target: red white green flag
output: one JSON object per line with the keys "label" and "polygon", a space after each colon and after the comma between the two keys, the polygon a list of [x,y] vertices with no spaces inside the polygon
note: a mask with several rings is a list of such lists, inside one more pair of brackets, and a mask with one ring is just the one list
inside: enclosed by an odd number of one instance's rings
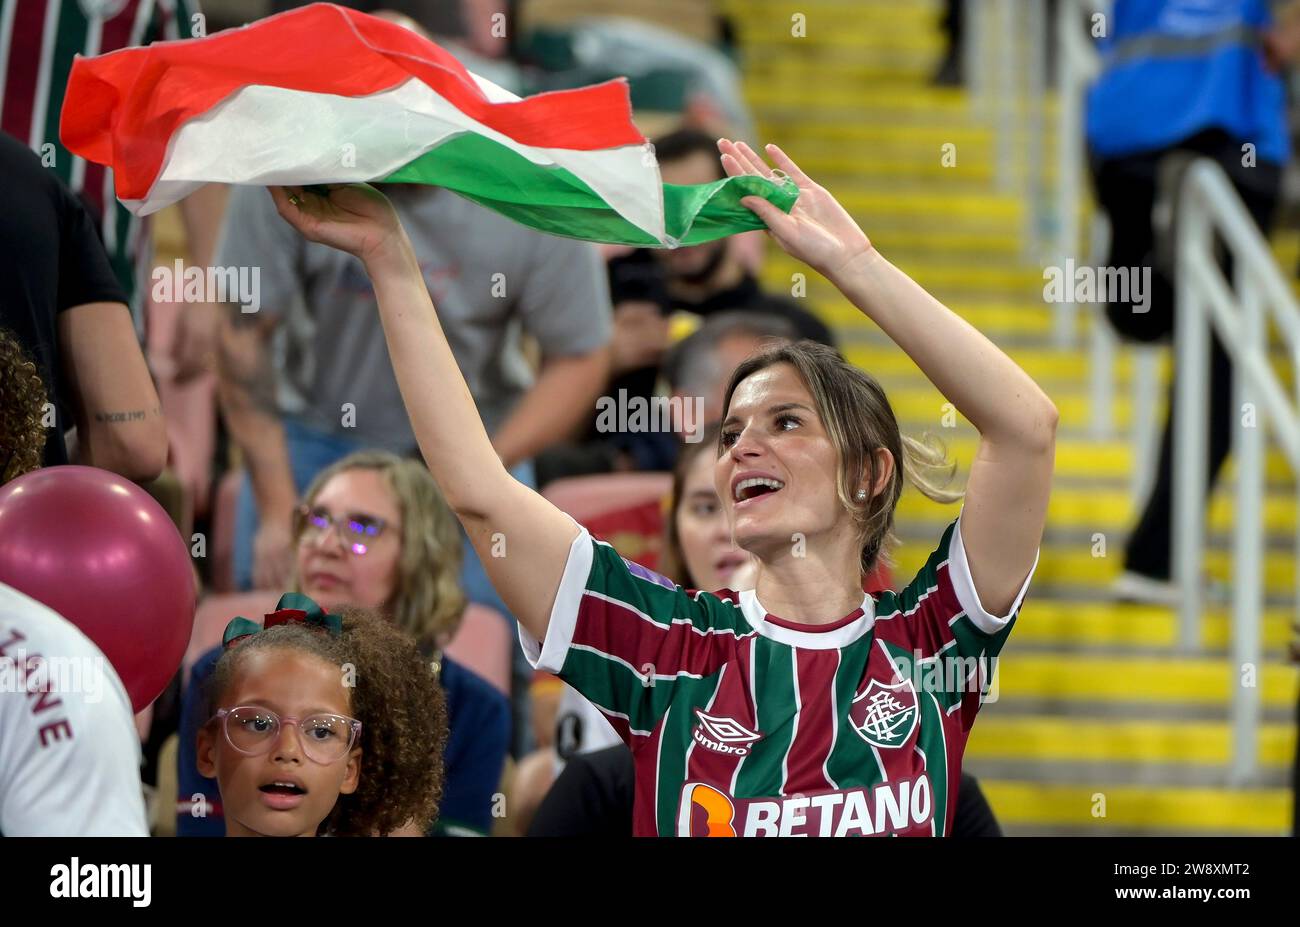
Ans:
{"label": "red white green flag", "polygon": [[757,194],[788,211],[798,193],[793,184],[743,176],[690,187],[663,184],[652,147],[632,123],[628,85],[624,79],[521,98],[470,72],[440,46],[394,23],[330,4],[315,4],[208,37],[159,43],[74,61],[62,113],[61,138],[69,151],[113,169],[117,195],[131,211],[144,216],[175,202],[206,183],[307,185],[356,181],[422,183],[442,186],[528,226],[553,234],[602,242],[670,247],[697,243],[764,226],[739,200]]}

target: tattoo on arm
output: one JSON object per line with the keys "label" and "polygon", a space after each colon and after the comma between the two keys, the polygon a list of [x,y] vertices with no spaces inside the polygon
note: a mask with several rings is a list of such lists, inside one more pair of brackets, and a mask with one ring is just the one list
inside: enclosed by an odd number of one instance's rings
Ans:
{"label": "tattoo on arm", "polygon": [[157,416],[161,414],[161,408],[156,406],[146,410],[142,409],[138,410],[115,412],[97,412],[93,413],[94,420],[98,423],[105,424],[120,424],[145,420],[151,416]]}

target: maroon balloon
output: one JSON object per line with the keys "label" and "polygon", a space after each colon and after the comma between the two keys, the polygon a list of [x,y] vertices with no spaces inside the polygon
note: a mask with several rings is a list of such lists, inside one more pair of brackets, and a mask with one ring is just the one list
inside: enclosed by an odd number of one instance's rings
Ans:
{"label": "maroon balloon", "polygon": [[0,487],[0,580],[54,609],[78,627],[102,650],[125,685],[135,711],[141,711],[162,692],[180,665],[191,636],[195,607],[195,584],[187,545],[162,507],[137,485],[109,471],[83,466],[61,466],[31,472]]}

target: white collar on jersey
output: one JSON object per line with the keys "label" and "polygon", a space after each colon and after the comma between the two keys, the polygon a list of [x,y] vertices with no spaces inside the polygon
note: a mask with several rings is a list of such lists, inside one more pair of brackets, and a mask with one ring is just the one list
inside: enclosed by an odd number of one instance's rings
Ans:
{"label": "white collar on jersey", "polygon": [[869,594],[865,594],[861,605],[862,615],[848,624],[827,631],[801,631],[770,621],[766,610],[758,600],[755,589],[739,592],[741,610],[747,621],[759,634],[786,645],[805,649],[824,650],[840,649],[859,639],[875,625],[874,602]]}

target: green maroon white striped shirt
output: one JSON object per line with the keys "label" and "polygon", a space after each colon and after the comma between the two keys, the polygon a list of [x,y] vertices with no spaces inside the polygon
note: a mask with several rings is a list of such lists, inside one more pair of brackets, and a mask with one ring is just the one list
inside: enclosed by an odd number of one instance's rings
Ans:
{"label": "green maroon white striped shirt", "polygon": [[129,296],[138,331],[142,332],[143,281],[148,280],[152,251],[148,223],[134,216],[115,199],[112,170],[72,155],[60,141],[59,125],[70,68],[76,55],[93,56],[160,40],[192,37],[199,0],[0,0],[0,129],[29,145],[74,193],[79,194],[97,222],[112,268]]}
{"label": "green maroon white striped shirt", "polygon": [[582,530],[571,547],[544,643],[519,630],[525,652],[535,667],[556,673],[599,707],[633,750],[636,766],[635,835],[943,835],[951,831],[963,749],[1000,651],[1028,590],[1032,567],[1007,616],[992,616],[981,606],[970,574],[957,520],[950,524],[924,566],[903,591],[866,595],[860,608],[831,625],[801,625],[767,614],[753,591],[692,592],[620,557],[612,547]]}

